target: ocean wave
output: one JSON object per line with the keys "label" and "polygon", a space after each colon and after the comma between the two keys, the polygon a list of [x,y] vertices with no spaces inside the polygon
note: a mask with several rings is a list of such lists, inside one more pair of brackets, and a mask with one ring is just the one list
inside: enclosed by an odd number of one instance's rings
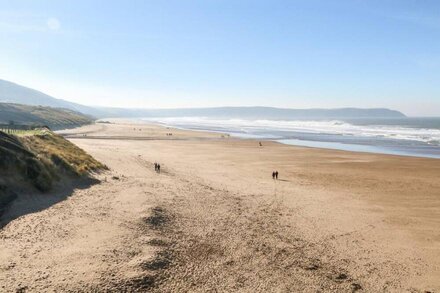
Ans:
{"label": "ocean wave", "polygon": [[379,125],[355,125],[341,120],[321,121],[312,120],[308,121],[302,120],[263,120],[225,119],[213,119],[205,117],[170,117],[166,118],[145,118],[144,120],[157,122],[162,124],[184,128],[188,128],[205,130],[224,131],[237,134],[256,135],[263,133],[267,134],[274,131],[279,138],[283,138],[283,132],[287,133],[289,132],[315,134],[328,134],[346,136],[369,137],[386,138],[398,140],[409,140],[423,142],[433,145],[440,145],[440,129],[422,128],[414,128],[401,126]]}

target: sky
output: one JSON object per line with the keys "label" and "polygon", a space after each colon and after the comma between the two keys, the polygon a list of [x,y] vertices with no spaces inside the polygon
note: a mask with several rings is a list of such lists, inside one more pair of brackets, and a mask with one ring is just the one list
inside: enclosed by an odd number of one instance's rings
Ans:
{"label": "sky", "polygon": [[74,0],[70,1],[0,0],[0,78],[21,84],[44,92],[55,97],[87,105],[103,106],[155,108],[229,106],[271,106],[289,108],[385,107],[395,109],[413,116],[440,116],[440,0],[293,0],[289,1],[227,0],[110,1]]}

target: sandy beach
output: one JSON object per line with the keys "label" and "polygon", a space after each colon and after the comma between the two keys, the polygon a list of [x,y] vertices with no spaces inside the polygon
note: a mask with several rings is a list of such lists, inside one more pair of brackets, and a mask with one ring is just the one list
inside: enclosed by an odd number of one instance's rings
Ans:
{"label": "sandy beach", "polygon": [[[218,133],[193,132],[118,120],[111,124],[100,123],[62,132],[68,139],[108,166],[110,171],[95,175],[100,184],[61,186],[48,195],[29,195],[27,202],[16,202],[4,216],[5,225],[0,231],[0,292],[82,291],[167,292],[440,292],[440,160],[296,147],[273,142],[235,139]],[[28,213],[8,222],[30,204],[40,204],[60,197],[59,202],[36,212]],[[161,174],[154,171],[154,162],[161,163]],[[279,180],[273,180],[271,174],[275,170],[279,171]]]}

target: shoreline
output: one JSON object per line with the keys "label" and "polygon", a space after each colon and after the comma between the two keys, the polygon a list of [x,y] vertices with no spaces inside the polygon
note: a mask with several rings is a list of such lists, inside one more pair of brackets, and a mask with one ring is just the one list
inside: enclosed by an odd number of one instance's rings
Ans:
{"label": "shoreline", "polygon": [[[226,139],[233,140],[248,140],[256,142],[263,142],[276,143],[297,148],[314,149],[324,151],[329,151],[346,152],[355,154],[359,154],[397,157],[406,158],[439,160],[440,157],[397,153],[389,153],[351,150],[335,148],[330,148],[297,144],[291,144],[282,142],[281,140],[290,140],[288,139],[253,138],[253,137],[248,138],[232,135],[221,131],[207,130],[189,129],[167,125],[162,123],[158,123],[147,121],[140,121],[121,118],[116,118],[112,119],[101,119],[112,122],[110,124],[121,124],[141,126],[153,126],[168,130],[172,129],[183,132],[202,134],[199,136],[182,138],[168,137],[158,137],[118,136],[90,136],[88,131],[76,133],[77,128],[71,129],[67,129],[59,131],[54,131],[67,139],[91,139],[124,140],[165,140],[163,141],[172,140],[222,140]],[[319,143],[327,144],[327,142],[303,140],[304,142]],[[91,125],[96,125],[100,123],[96,123]],[[90,133],[94,133],[93,129]],[[346,145],[351,146],[351,144],[347,144]]]}
{"label": "shoreline", "polygon": [[[302,135],[298,133],[292,136],[278,137],[271,137],[264,134],[252,133],[246,134],[242,132],[233,131],[233,127],[225,131],[213,129],[212,126],[195,125],[179,126],[158,121],[151,120],[133,119],[137,123],[153,124],[165,127],[171,127],[177,129],[191,131],[203,131],[215,133],[226,133],[234,137],[244,139],[253,138],[257,140],[267,140],[278,141],[282,143],[302,146],[343,150],[349,151],[396,155],[418,157],[423,157],[440,159],[440,145],[433,145],[429,143],[415,139],[397,139],[389,137],[380,143],[383,138],[382,136],[371,136],[370,138],[375,140],[376,144],[362,143],[366,137],[351,135],[345,137],[353,137],[352,141],[345,139],[341,140],[345,135],[341,133],[337,134],[329,133],[317,133],[312,135],[318,136],[313,139],[306,138],[313,133],[304,132]],[[330,135],[334,137],[329,140],[325,140],[326,135]],[[396,145],[390,146],[390,142]],[[415,143],[419,146],[411,145]],[[413,142],[409,145],[404,144]],[[323,139],[319,139],[321,135]],[[292,143],[293,140],[297,143]]]}

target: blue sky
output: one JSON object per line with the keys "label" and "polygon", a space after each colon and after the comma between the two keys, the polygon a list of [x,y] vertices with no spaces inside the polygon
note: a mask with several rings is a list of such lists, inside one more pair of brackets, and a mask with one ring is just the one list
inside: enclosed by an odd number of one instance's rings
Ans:
{"label": "blue sky", "polygon": [[223,1],[219,0],[189,1],[72,1],[0,0],[0,78],[38,89],[56,97],[90,105],[156,108],[210,106],[250,106],[257,105],[298,108],[321,107],[387,107],[400,110],[410,115],[440,116],[440,1],[408,0],[361,0]]}

